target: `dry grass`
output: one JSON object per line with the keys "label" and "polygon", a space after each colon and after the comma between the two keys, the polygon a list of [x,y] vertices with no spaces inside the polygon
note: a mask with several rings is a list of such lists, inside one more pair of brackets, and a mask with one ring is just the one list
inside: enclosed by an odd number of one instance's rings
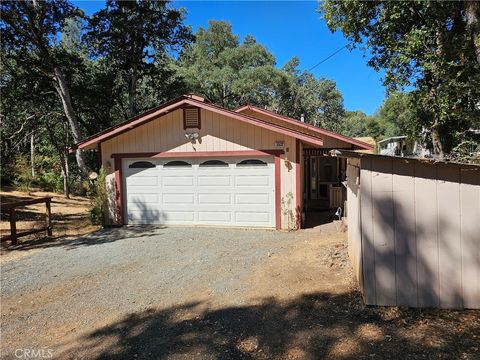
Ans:
{"label": "dry grass", "polygon": [[[88,215],[90,201],[87,197],[71,196],[69,200],[62,194],[40,191],[33,191],[29,193],[22,192],[7,188],[3,188],[0,194],[0,200],[1,204],[28,199],[48,196],[52,197],[51,209],[52,215],[53,235],[50,241],[60,241],[64,239],[87,234],[99,228],[91,224]],[[45,227],[45,203],[31,205],[17,208],[17,232]],[[24,244],[45,239],[46,234],[43,231],[32,235],[19,238],[19,245]],[[1,214],[0,227],[0,233],[2,237],[10,233],[9,214]],[[2,244],[2,260],[13,257],[13,251],[7,251],[11,242],[8,241]]]}

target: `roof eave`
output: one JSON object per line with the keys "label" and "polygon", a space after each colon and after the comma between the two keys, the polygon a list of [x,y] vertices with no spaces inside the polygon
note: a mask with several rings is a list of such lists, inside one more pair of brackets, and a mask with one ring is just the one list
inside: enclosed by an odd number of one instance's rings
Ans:
{"label": "roof eave", "polygon": [[294,130],[264,121],[260,119],[218,107],[214,105],[203,102],[187,96],[182,96],[157,107],[113,127],[105,130],[89,137],[80,142],[75,144],[68,148],[70,153],[79,150],[86,149],[98,143],[119,135],[125,132],[133,129],[147,122],[157,118],[184,105],[196,106],[203,109],[233,117],[248,123],[268,129],[272,131],[294,137],[311,144],[318,146],[323,146],[323,139],[298,132]]}
{"label": "roof eave", "polygon": [[271,116],[279,120],[282,120],[293,124],[302,127],[318,132],[321,136],[328,136],[347,142],[355,146],[360,150],[374,150],[376,147],[364,142],[327,130],[323,129],[317,127],[283,115],[275,113],[272,111],[264,109],[248,104],[235,109],[235,112],[240,112],[248,109],[255,112],[261,113],[267,116]]}

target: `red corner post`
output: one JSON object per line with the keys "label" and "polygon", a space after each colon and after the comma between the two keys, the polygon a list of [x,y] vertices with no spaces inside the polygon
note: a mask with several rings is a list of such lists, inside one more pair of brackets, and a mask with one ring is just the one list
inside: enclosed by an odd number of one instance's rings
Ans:
{"label": "red corner post", "polygon": [[280,161],[280,157],[277,153],[274,158],[275,164],[275,198],[275,202],[276,228],[277,230],[281,229],[281,176]]}
{"label": "red corner post", "polygon": [[301,155],[301,151],[300,140],[296,138],[296,144],[295,179],[295,184],[296,192],[295,196],[296,200],[296,215],[297,229],[301,229],[302,225],[301,210]]}

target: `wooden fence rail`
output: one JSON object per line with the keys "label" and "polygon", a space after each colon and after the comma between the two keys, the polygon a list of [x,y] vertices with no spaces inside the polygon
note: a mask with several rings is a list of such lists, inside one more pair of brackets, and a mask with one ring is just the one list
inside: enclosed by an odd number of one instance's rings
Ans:
{"label": "wooden fence rail", "polygon": [[[12,245],[17,244],[17,240],[18,238],[39,232],[46,231],[48,236],[52,236],[52,226],[51,207],[51,203],[52,197],[43,197],[39,198],[19,201],[15,202],[5,203],[1,205],[1,212],[10,214],[10,235],[4,236],[1,238],[1,242],[11,240]],[[16,208],[31,205],[38,203],[46,203],[46,226],[38,229],[34,229],[20,232],[17,233],[16,224]]]}

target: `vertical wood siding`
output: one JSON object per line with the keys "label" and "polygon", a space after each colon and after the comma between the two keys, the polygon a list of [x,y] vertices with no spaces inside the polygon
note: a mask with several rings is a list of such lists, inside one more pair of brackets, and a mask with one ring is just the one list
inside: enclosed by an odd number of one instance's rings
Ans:
{"label": "vertical wood siding", "polygon": [[[114,207],[115,201],[115,188],[113,182],[115,170],[111,154],[116,153],[157,152],[226,151],[259,150],[268,150],[275,149],[275,141],[279,140],[284,141],[284,148],[285,154],[281,156],[281,197],[291,192],[293,196],[292,210],[295,214],[296,194],[295,188],[296,178],[296,144],[294,138],[233,119],[202,109],[201,114],[201,128],[199,132],[200,138],[194,145],[183,135],[187,132],[183,129],[183,113],[180,108],[159,118],[106,141],[102,142],[102,163],[105,167],[107,160],[111,165],[107,175],[107,184],[110,190],[109,207],[109,223],[115,223]],[[288,217],[282,214],[282,227],[286,227],[288,223]]]}
{"label": "vertical wood siding", "polygon": [[[361,262],[364,298],[367,304],[397,306],[454,308],[480,308],[480,167],[440,163],[436,164],[398,158],[391,159],[367,157],[361,159],[360,196],[350,176],[354,176],[354,166],[350,159],[347,170],[348,176],[348,207],[349,225],[354,227],[349,233],[349,243],[354,246],[350,253],[355,268]],[[357,218],[354,213],[357,206],[360,210],[361,233],[357,229]],[[355,248],[361,243],[361,255]]]}

